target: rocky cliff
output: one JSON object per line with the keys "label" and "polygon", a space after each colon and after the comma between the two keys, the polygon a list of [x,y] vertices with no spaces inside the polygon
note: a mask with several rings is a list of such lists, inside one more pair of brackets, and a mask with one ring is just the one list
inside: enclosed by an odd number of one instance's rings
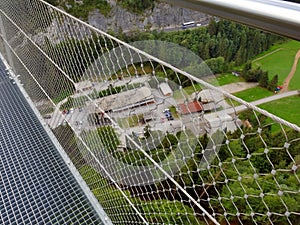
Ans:
{"label": "rocky cliff", "polygon": [[180,28],[182,23],[189,21],[195,21],[195,23],[202,23],[208,20],[209,16],[205,14],[194,11],[173,6],[162,2],[156,3],[154,8],[147,10],[142,14],[135,14],[130,12],[116,4],[115,0],[108,0],[108,1],[112,8],[108,16],[106,17],[97,10],[95,10],[89,14],[88,21],[89,24],[102,30],[105,31],[111,30],[115,32],[128,32],[138,30],[170,30]]}

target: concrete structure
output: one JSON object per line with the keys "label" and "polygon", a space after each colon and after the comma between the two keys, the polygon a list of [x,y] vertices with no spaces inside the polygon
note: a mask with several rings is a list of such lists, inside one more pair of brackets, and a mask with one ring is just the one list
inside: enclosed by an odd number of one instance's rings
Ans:
{"label": "concrete structure", "polygon": [[91,81],[87,80],[83,81],[81,81],[77,83],[75,83],[75,89],[77,93],[82,91],[91,90],[93,87],[93,85]]}

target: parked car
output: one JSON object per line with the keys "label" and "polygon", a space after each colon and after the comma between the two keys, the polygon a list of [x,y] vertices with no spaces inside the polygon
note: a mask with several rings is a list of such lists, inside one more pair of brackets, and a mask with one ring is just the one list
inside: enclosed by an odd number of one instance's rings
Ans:
{"label": "parked car", "polygon": [[49,114],[48,114],[44,116],[44,119],[51,119],[51,115]]}
{"label": "parked car", "polygon": [[171,112],[170,113],[169,109],[166,109],[163,111],[165,116],[168,120],[174,120],[174,119]]}

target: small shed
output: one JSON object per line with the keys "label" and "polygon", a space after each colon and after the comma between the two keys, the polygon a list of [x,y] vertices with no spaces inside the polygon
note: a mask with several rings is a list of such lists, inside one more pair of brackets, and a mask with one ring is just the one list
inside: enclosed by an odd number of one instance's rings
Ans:
{"label": "small shed", "polygon": [[161,84],[160,82],[159,87],[161,91],[164,96],[170,96],[174,93],[173,92],[168,83],[164,82],[162,83]]}
{"label": "small shed", "polygon": [[196,97],[197,97],[197,99],[204,103],[205,101],[206,103],[213,102],[219,102],[224,99],[224,98],[223,94],[214,90],[208,89],[202,89],[204,90],[200,91]]}

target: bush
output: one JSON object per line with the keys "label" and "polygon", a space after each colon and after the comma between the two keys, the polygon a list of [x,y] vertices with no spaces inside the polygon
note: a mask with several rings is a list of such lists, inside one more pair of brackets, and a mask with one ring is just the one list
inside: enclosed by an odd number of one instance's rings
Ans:
{"label": "bush", "polygon": [[147,9],[155,7],[154,6],[154,4],[155,0],[122,0],[118,0],[122,7],[132,12],[138,13],[142,13],[143,11]]}
{"label": "bush", "polygon": [[[108,15],[111,9],[111,7],[109,3],[105,0],[83,0],[83,4],[77,4],[72,1],[69,0],[68,3],[73,7],[69,8],[65,8],[67,12],[78,18],[83,18],[81,19],[87,20],[89,13],[94,10],[97,9],[101,12],[100,13],[106,16]],[[50,0],[53,1],[55,0]]]}

